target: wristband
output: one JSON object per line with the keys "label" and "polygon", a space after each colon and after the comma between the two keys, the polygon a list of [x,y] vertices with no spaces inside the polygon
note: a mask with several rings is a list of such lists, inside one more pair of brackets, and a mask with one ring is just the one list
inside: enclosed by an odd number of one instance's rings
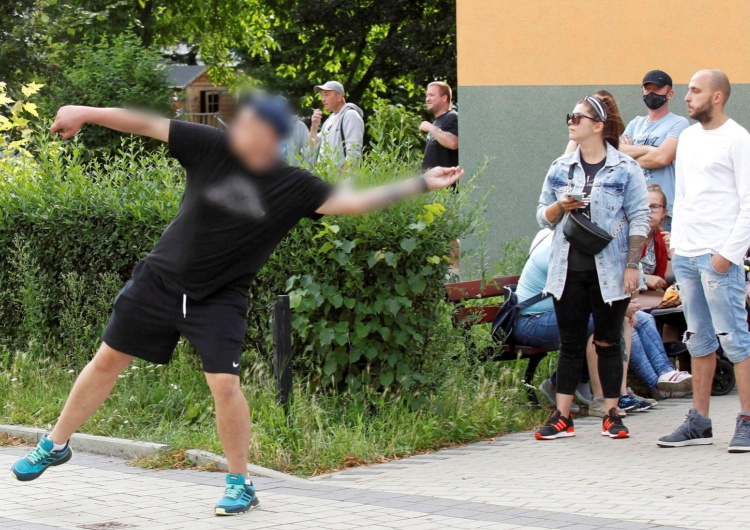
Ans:
{"label": "wristband", "polygon": [[430,191],[430,189],[427,181],[424,175],[423,175],[418,178],[420,186],[420,189],[422,193],[426,193]]}
{"label": "wristband", "polygon": [[626,268],[638,270],[639,269],[639,265],[636,263],[627,263],[626,266]]}

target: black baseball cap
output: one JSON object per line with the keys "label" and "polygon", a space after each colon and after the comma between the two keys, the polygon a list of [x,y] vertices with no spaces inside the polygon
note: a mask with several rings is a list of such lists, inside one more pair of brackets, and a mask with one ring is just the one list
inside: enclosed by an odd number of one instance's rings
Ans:
{"label": "black baseball cap", "polygon": [[673,86],[672,78],[668,74],[663,71],[659,70],[651,70],[643,77],[642,86],[649,83],[654,84],[661,88],[665,86]]}
{"label": "black baseball cap", "polygon": [[239,99],[240,106],[247,106],[253,108],[259,117],[264,121],[273,127],[280,138],[285,138],[291,133],[293,125],[293,114],[289,103],[287,99],[281,95],[269,94],[261,91],[242,95]]}

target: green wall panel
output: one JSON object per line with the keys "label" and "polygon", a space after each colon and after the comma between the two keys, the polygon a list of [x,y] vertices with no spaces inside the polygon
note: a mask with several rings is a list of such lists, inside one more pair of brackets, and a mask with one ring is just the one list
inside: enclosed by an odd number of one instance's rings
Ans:
{"label": "green wall panel", "polygon": [[[626,125],[633,117],[647,113],[637,84],[614,86],[564,86],[460,87],[460,164],[472,173],[489,158],[489,163],[478,183],[480,188],[477,193],[485,193],[490,187],[487,221],[490,227],[490,238],[487,247],[490,262],[498,259],[503,243],[517,238],[533,236],[538,229],[535,219],[535,210],[544,177],[552,161],[563,153],[568,141],[565,117],[582,97],[604,87],[615,95]],[[728,114],[745,127],[750,128],[750,85],[734,85],[727,109]],[[684,84],[675,88],[675,97],[670,103],[671,111],[686,116],[686,106],[682,99],[688,90]],[[469,237],[465,242],[467,250],[476,247],[478,242]]]}

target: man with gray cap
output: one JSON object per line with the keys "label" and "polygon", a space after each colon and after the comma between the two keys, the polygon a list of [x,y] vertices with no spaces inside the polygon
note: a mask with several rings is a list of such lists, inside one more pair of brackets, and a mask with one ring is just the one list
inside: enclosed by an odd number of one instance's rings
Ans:
{"label": "man with gray cap", "polygon": [[635,159],[642,168],[648,185],[657,184],[667,197],[667,215],[664,219],[663,227],[668,233],[671,229],[671,223],[675,194],[675,159],[679,134],[690,125],[687,119],[669,111],[669,101],[674,95],[672,78],[662,70],[652,70],[645,75],[642,82],[642,94],[644,103],[648,109],[648,115],[635,117],[627,126],[620,142],[620,150]]}
{"label": "man with gray cap", "polygon": [[363,111],[357,106],[352,103],[347,103],[345,99],[345,91],[343,85],[336,81],[329,81],[324,84],[315,86],[315,91],[320,94],[323,106],[327,111],[332,113],[320,128],[324,113],[317,108],[312,115],[309,144],[318,151],[317,162],[326,161],[343,168],[357,163],[361,157],[364,135]]}

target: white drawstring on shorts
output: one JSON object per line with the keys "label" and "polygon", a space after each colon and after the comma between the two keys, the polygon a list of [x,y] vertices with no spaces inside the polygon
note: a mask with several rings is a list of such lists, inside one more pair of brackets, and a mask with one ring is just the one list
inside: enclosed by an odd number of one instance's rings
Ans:
{"label": "white drawstring on shorts", "polygon": [[187,295],[185,294],[183,294],[183,302],[182,306],[183,312],[183,318],[186,318],[187,306]]}

